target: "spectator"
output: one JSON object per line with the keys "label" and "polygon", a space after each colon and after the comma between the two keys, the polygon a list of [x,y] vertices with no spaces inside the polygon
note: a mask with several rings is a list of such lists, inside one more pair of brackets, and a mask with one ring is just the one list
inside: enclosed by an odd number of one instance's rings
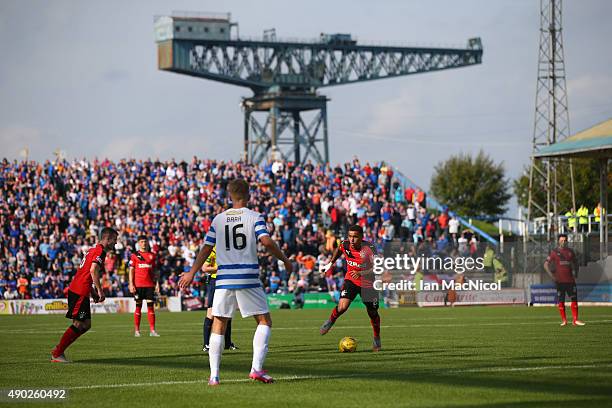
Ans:
{"label": "spectator", "polygon": [[[126,293],[126,264],[138,235],[158,237],[151,245],[159,262],[162,295],[177,295],[176,276],[189,268],[214,215],[222,211],[226,204],[228,179],[239,176],[262,187],[254,191],[251,204],[254,209],[268,215],[267,224],[273,238],[279,241],[284,250],[295,255],[301,251],[302,279],[317,287],[318,275],[312,273],[320,249],[329,252],[333,250],[337,240],[352,222],[364,227],[364,236],[380,245],[383,240],[398,235],[406,241],[413,233],[423,241],[427,220],[424,216],[420,238],[415,232],[417,209],[426,213],[424,192],[407,189],[402,192],[389,166],[363,165],[356,159],[338,166],[303,164],[278,161],[265,168],[240,162],[193,159],[189,161],[132,160],[111,161],[104,159],[45,162],[1,160],[0,168],[0,294],[10,296],[15,292],[22,296],[63,297],[63,291],[102,227],[109,225],[116,227],[120,233],[118,244],[105,260],[105,289],[110,297]],[[264,267],[265,282],[280,280],[279,288],[297,288],[300,276],[290,276],[278,265],[272,263]],[[342,277],[340,271],[333,281],[339,288]],[[413,223],[406,234],[406,218]]]}
{"label": "spectator", "polygon": [[460,224],[457,218],[453,216],[449,221],[448,224],[448,229],[450,236],[455,244],[456,242],[457,244],[458,238],[459,226]]}
{"label": "spectator", "polygon": [[20,300],[21,299],[25,299],[29,298],[29,285],[28,278],[27,280],[23,274],[18,277],[19,278],[17,282],[17,288]]}
{"label": "spectator", "polygon": [[5,291],[3,296],[5,300],[12,300],[20,298],[18,292],[14,289],[10,287]]}
{"label": "spectator", "polygon": [[279,291],[281,280],[276,271],[272,271],[269,280],[269,293],[278,293]]}

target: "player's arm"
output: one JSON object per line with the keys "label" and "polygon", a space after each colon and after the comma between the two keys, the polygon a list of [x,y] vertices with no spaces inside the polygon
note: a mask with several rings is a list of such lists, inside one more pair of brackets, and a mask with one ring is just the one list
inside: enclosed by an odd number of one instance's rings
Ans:
{"label": "player's arm", "polygon": [[335,269],[335,264],[340,257],[342,256],[342,252],[339,244],[334,250],[332,257],[329,262],[328,264],[320,266],[320,272],[321,274],[325,274],[330,269]]}
{"label": "player's arm", "polygon": [[129,281],[129,292],[133,294],[136,292],[134,281],[135,277],[135,268],[132,266],[130,266],[128,271]]}
{"label": "player's arm", "polygon": [[154,267],[153,270],[152,276],[155,283],[155,291],[159,296],[160,290],[160,273],[159,269]]}
{"label": "player's arm", "polygon": [[200,250],[193,265],[192,266],[190,271],[180,275],[179,286],[182,290],[186,288],[191,284],[196,272],[202,269],[206,260],[209,256],[213,249],[214,245],[205,244]]}
{"label": "player's arm", "polygon": [[369,243],[368,246],[372,252],[372,265],[370,268],[359,271],[357,270],[351,272],[352,277],[356,279],[357,279],[362,276],[369,276],[373,275],[373,271],[374,259],[380,256],[374,244]]}
{"label": "player's arm", "polygon": [[545,260],[544,264],[544,268],[546,272],[551,278],[554,281],[556,281],[556,278],[553,271],[551,269],[551,261],[552,255]]}
{"label": "player's arm", "polygon": [[100,265],[94,262],[93,262],[90,269],[90,273],[92,277],[93,283],[96,289],[98,296],[98,298],[96,302],[99,303],[104,302],[105,298],[102,287],[100,281]]}
{"label": "player's arm", "polygon": [[267,249],[269,253],[276,257],[279,260],[284,263],[287,273],[291,274],[293,267],[291,262],[282,251],[274,241],[272,240],[268,234],[260,236],[259,240],[262,245]]}
{"label": "player's arm", "polygon": [[575,279],[578,277],[579,267],[578,259],[576,255],[575,251],[572,250],[572,258],[571,262],[572,266],[572,273]]}

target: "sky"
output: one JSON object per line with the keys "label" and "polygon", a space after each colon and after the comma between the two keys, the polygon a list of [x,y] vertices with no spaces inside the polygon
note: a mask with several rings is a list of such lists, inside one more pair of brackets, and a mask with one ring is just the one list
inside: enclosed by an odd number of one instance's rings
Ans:
{"label": "sky", "polygon": [[[428,189],[434,166],[454,154],[484,151],[497,162],[503,162],[509,179],[517,178],[529,161],[533,131],[536,76],[539,34],[539,2],[535,0],[391,1],[340,0],[280,1],[265,0],[187,1],[128,1],[0,0],[0,48],[4,57],[0,67],[0,157],[17,158],[26,145],[33,160],[51,159],[56,148],[65,151],[68,158],[83,157],[189,159],[194,155],[205,158],[238,159],[242,152],[243,118],[239,105],[242,97],[252,95],[249,89],[157,70],[152,17],[169,14],[174,10],[230,12],[242,36],[260,36],[264,29],[275,27],[278,37],[313,38],[321,32],[346,32],[366,41],[395,41],[420,44],[466,44],[468,38],[481,36],[484,48],[483,63],[478,66],[321,89],[331,99],[328,108],[331,163],[347,162],[356,154],[362,161],[388,161],[421,186]],[[612,2],[605,0],[564,1],[563,29],[571,127],[573,133],[612,117],[612,55],[610,51]]]}

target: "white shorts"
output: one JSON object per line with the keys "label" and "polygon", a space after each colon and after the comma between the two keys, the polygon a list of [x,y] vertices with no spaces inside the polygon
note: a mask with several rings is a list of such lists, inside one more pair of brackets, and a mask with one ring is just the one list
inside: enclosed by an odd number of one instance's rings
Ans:
{"label": "white shorts", "polygon": [[234,289],[215,289],[212,310],[213,316],[231,318],[236,309],[239,309],[243,318],[256,315],[264,314],[269,312],[266,295],[261,287],[256,288]]}

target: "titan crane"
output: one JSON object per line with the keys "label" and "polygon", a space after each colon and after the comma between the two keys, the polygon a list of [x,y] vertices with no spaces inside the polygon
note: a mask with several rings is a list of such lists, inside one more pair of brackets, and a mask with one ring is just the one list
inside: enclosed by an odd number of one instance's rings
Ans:
{"label": "titan crane", "polygon": [[243,98],[241,105],[244,112],[244,160],[257,164],[276,159],[292,160],[300,164],[312,159],[320,163],[329,163],[327,108],[328,98],[316,91],[321,88],[481,64],[483,50],[480,38],[469,39],[466,48],[430,48],[394,46],[359,45],[350,34],[322,34],[314,40],[278,40],[273,29],[264,31],[263,38],[240,38],[237,23],[232,22],[230,13],[209,13],[173,12],[171,16],[155,17],[155,34],[158,50],[158,69],[250,88],[254,96]]}

